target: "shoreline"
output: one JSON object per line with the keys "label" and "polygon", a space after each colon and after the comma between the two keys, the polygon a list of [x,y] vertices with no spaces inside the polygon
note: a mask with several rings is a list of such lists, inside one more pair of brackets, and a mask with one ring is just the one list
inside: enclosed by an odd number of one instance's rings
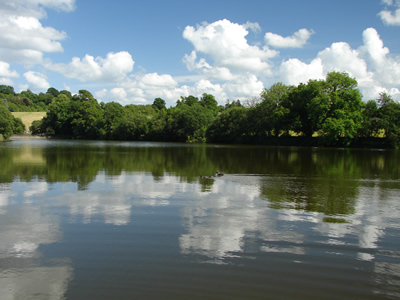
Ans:
{"label": "shoreline", "polygon": [[16,139],[48,139],[44,136],[40,136],[28,134],[14,134],[9,137],[9,140]]}

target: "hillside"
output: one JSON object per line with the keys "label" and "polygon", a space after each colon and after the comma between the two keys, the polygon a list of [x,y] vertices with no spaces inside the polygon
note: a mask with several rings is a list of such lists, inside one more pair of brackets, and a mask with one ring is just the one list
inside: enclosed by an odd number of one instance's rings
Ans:
{"label": "hillside", "polygon": [[29,132],[29,128],[34,120],[41,120],[46,114],[46,112],[12,112],[12,115],[17,118],[20,118],[25,126],[27,132],[28,130]]}

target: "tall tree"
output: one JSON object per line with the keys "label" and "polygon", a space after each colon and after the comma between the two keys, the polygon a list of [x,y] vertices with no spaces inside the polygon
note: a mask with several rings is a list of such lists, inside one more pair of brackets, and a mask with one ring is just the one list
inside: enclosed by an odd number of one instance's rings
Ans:
{"label": "tall tree", "polygon": [[160,110],[164,109],[166,108],[166,104],[165,100],[164,100],[160,98],[156,98],[153,102],[153,106]]}
{"label": "tall tree", "polygon": [[280,82],[274,84],[269,88],[262,91],[260,95],[262,101],[256,105],[255,109],[251,109],[251,113],[256,116],[251,117],[255,122],[254,127],[259,134],[267,134],[267,136],[279,136],[282,131],[288,131],[288,119],[290,111],[288,107],[288,99],[289,95],[294,88],[293,86],[287,86]]}
{"label": "tall tree", "polygon": [[326,117],[329,106],[328,104],[329,100],[321,94],[324,86],[324,82],[320,80],[309,80],[307,84],[301,83],[295,88],[291,89],[288,94],[287,101],[284,101],[283,106],[290,111],[288,118],[289,128],[294,131],[308,137],[312,137],[315,131],[319,130],[321,128],[321,124]]}
{"label": "tall tree", "polygon": [[13,134],[14,130],[13,126],[14,124],[12,115],[8,109],[4,104],[0,103],[0,134],[3,138],[7,139]]}
{"label": "tall tree", "polygon": [[381,93],[379,98],[377,99],[378,107],[378,115],[380,119],[380,126],[384,131],[385,136],[388,140],[389,144],[393,147],[399,147],[400,143],[400,104],[394,101],[391,96],[386,93]]}
{"label": "tall tree", "polygon": [[210,94],[204,93],[201,98],[199,103],[203,106],[211,110],[216,113],[217,113],[218,109],[218,102],[215,100],[214,96]]}
{"label": "tall tree", "polygon": [[234,106],[225,110],[220,114],[218,116],[207,130],[207,138],[210,142],[219,143],[232,143],[234,144],[245,143],[249,141],[248,133],[253,124],[249,124],[249,120],[248,113],[249,109],[242,106]]}
{"label": "tall tree", "polygon": [[356,79],[350,77],[347,73],[332,72],[327,74],[326,83],[324,91],[329,101],[329,111],[327,116],[322,125],[321,133],[329,144],[336,144],[340,138],[342,144],[349,145],[351,140],[355,138],[362,124],[362,114],[361,110],[362,106],[362,96],[357,87],[358,84]]}

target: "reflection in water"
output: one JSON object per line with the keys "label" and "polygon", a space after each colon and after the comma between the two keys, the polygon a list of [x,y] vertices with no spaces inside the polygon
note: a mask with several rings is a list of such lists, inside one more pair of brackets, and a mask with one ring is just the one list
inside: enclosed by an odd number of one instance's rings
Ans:
{"label": "reflection in water", "polygon": [[[61,233],[59,227],[59,222],[56,218],[45,213],[40,207],[34,206],[19,206],[8,211],[8,204],[15,202],[11,199],[15,194],[2,190],[0,194],[3,215],[0,221],[0,291],[1,299],[61,299],[66,291],[68,282],[72,274],[72,269],[67,261],[58,259],[47,263],[43,263],[39,246],[47,244],[54,243],[60,240]],[[34,189],[25,191],[27,197],[37,195]],[[47,191],[41,191],[41,195]]]}
{"label": "reflection in water", "polygon": [[[245,185],[239,185],[239,176],[226,176],[225,180],[217,179],[214,187],[217,192],[212,191],[198,200],[186,206],[183,210],[184,225],[188,233],[181,236],[180,243],[184,253],[201,253],[214,258],[230,257],[234,252],[243,252],[246,247],[245,241],[252,235],[263,242],[260,250],[271,252],[284,252],[302,254],[306,253],[303,245],[308,238],[297,227],[302,224],[308,226],[320,235],[321,243],[336,245],[351,245],[355,244],[362,250],[368,251],[357,253],[360,260],[373,260],[376,256],[370,253],[372,249],[378,248],[379,239],[383,239],[387,227],[392,228],[396,220],[400,205],[397,199],[398,193],[389,198],[387,194],[384,206],[375,195],[379,194],[380,186],[359,186],[357,194],[359,198],[353,199],[356,204],[354,214],[344,216],[347,222],[341,223],[324,222],[324,213],[302,210],[286,209],[274,210],[262,205],[256,189],[258,182],[254,181],[254,186],[248,185],[248,178],[244,178]],[[291,247],[272,246],[275,242],[284,243]]]}
{"label": "reflection in water", "polygon": [[[395,298],[400,296],[399,268],[400,264],[399,233],[400,192],[397,156],[390,152],[356,151],[320,149],[244,147],[222,147],[164,144],[40,141],[1,144],[0,175],[0,294],[2,299],[43,298],[60,298],[83,294],[110,297],[129,290],[124,296],[155,296],[153,286],[170,279],[171,289],[160,289],[158,296],[173,290],[187,291],[185,296],[201,295],[200,282],[210,283],[203,277],[214,277],[233,289],[238,289],[236,281],[226,284],[233,278],[239,278],[243,289],[257,288],[261,295],[275,290],[268,284],[268,278],[281,285],[280,292],[291,287],[309,290],[320,283],[344,291],[353,283],[360,285],[363,294]],[[214,175],[216,170],[224,171],[224,177],[202,178],[198,175]],[[133,290],[147,290],[147,294],[134,294]],[[222,292],[209,289],[208,294]],[[268,277],[271,269],[275,277]],[[194,267],[200,268],[201,277]],[[355,296],[349,292],[345,297]]]}
{"label": "reflection in water", "polygon": [[59,266],[50,267],[37,266],[30,268],[14,268],[10,270],[0,270],[0,289],[1,299],[7,300],[16,299],[62,299],[67,289],[68,283],[71,277],[71,268],[68,266],[57,267]]}

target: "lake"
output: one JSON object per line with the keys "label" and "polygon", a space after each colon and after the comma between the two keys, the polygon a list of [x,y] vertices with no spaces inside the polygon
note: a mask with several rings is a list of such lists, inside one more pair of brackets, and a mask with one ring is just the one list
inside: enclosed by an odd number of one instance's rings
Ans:
{"label": "lake", "polygon": [[[177,144],[171,143],[114,142],[31,139],[15,139],[0,144],[0,299],[400,299],[400,152],[395,150],[373,150]],[[216,171],[223,172],[223,176],[214,177]]]}

